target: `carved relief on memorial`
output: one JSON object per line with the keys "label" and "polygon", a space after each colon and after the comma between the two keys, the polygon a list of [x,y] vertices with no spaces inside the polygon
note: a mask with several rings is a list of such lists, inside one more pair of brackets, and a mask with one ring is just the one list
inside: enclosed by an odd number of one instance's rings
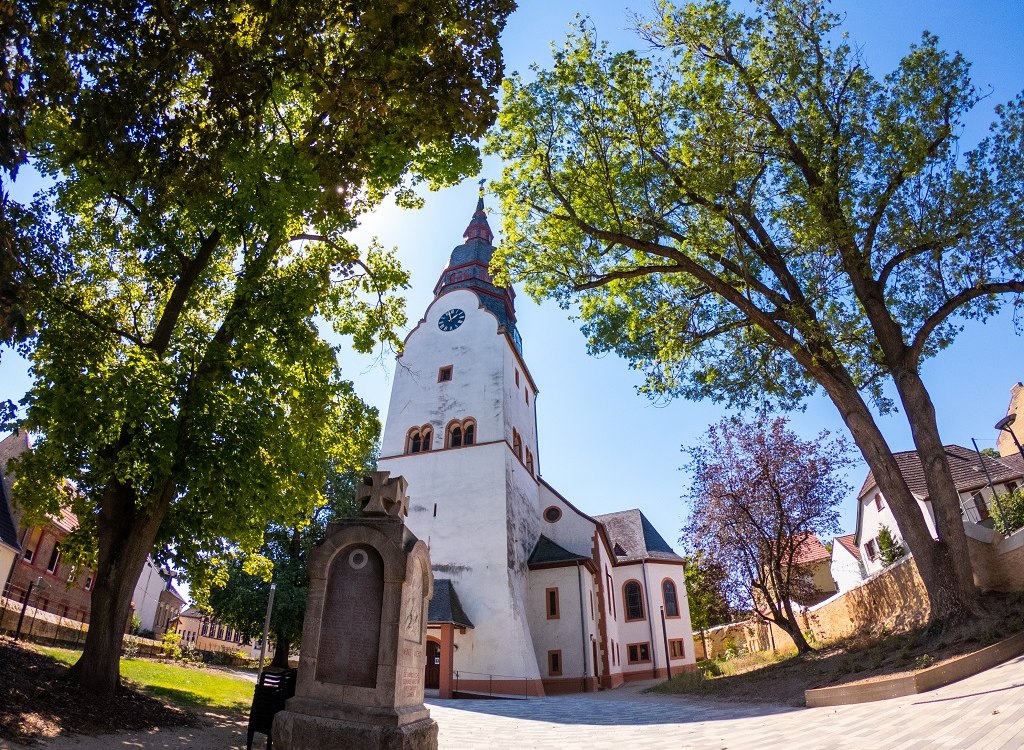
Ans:
{"label": "carved relief on memorial", "polygon": [[321,682],[372,688],[376,687],[384,582],[384,564],[379,552],[369,545],[361,544],[343,548],[334,558],[328,569],[323,621],[331,623],[331,627],[321,629],[315,678]]}
{"label": "carved relief on memorial", "polygon": [[419,644],[422,640],[424,630],[422,626],[425,603],[423,589],[423,573],[422,566],[418,560],[412,562],[412,574],[403,591],[401,634],[404,639]]}

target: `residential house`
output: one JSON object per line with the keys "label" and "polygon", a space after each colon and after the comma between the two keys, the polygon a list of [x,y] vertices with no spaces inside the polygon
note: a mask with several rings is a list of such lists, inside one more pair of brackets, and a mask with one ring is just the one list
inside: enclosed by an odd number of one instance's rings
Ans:
{"label": "residential house", "polygon": [[[993,495],[989,482],[990,477],[997,495],[1011,491],[1024,483],[1024,459],[1019,454],[999,457],[980,456],[972,449],[956,445],[946,445],[945,450],[956,489],[959,495],[965,524],[977,524],[991,528],[992,522],[990,518]],[[886,526],[898,540],[903,538],[886,499],[869,472],[858,494],[858,516],[854,543],[857,547],[867,575],[871,575],[883,569],[878,539],[882,527]],[[901,472],[920,509],[930,533],[937,538],[933,509],[929,500],[923,467],[916,451],[905,451],[893,454]]]}
{"label": "residential house", "polygon": [[250,658],[259,658],[260,643],[243,639],[237,631],[220,623],[197,608],[190,606],[173,617],[168,624],[168,630],[181,634],[180,648],[213,653],[221,652],[234,654],[242,651]]}
{"label": "residential house", "polygon": [[803,581],[796,587],[799,591],[793,598],[796,603],[806,607],[812,606],[837,593],[837,585],[833,578],[830,565],[831,556],[829,551],[814,533],[805,533],[797,548],[793,562]]}
{"label": "residential house", "polygon": [[145,566],[134,591],[132,605],[135,613],[139,619],[142,631],[151,631],[156,637],[160,637],[168,628],[169,623],[178,615],[186,604],[184,597],[175,589],[171,570],[159,568],[151,557],[147,557]]}
{"label": "residential house", "polygon": [[855,542],[855,534],[849,534],[834,538],[830,559],[830,573],[837,586],[838,593],[844,593],[860,584],[866,577],[865,567],[862,561],[860,551]]}

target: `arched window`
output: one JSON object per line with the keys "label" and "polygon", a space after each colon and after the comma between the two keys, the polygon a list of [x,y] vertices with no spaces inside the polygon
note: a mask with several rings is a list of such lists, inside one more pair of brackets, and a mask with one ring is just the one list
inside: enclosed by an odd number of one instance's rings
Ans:
{"label": "arched window", "polygon": [[636,581],[628,581],[623,585],[624,608],[626,621],[636,620],[640,620],[644,619],[644,611],[642,589],[640,583]]}
{"label": "arched window", "polygon": [[669,579],[665,579],[662,583],[663,597],[666,617],[679,617],[679,608],[675,583]]}
{"label": "arched window", "polygon": [[475,445],[475,420],[471,418],[467,418],[463,420],[454,420],[449,423],[446,431],[445,448],[454,448]]}
{"label": "arched window", "polygon": [[407,435],[406,446],[406,454],[413,453],[426,452],[431,449],[432,439],[432,428],[428,426],[424,426],[411,429]]}
{"label": "arched window", "polygon": [[512,447],[514,452],[521,462],[523,458],[522,442],[519,434],[517,430],[513,427],[513,442]]}
{"label": "arched window", "polygon": [[534,464],[533,457],[531,451],[527,447],[526,452],[525,464],[528,471],[532,476],[534,473]]}

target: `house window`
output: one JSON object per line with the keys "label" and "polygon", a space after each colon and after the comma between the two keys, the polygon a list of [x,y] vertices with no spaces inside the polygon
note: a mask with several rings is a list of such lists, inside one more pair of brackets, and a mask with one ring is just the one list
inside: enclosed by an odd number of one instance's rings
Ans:
{"label": "house window", "polygon": [[93,576],[87,576],[84,587],[85,591],[91,591],[93,583]]}
{"label": "house window", "polygon": [[668,641],[670,659],[680,659],[685,658],[685,651],[683,639],[672,639]]}
{"label": "house window", "polygon": [[422,427],[412,428],[407,435],[406,446],[405,453],[410,454],[430,451],[432,442],[432,429],[427,425]]}
{"label": "house window", "polygon": [[524,387],[524,392],[525,402],[528,406],[529,404],[529,389]]}
{"label": "house window", "polygon": [[50,557],[47,567],[47,573],[55,574],[58,566],[61,553],[60,550],[59,545],[55,545]]}
{"label": "house window", "polygon": [[206,620],[202,622],[201,635],[206,637],[209,633],[209,624]]}
{"label": "house window", "polygon": [[618,664],[617,654],[618,652],[617,645],[614,640],[611,640],[611,655],[612,665],[615,666]]}
{"label": "house window", "polygon": [[873,561],[877,559],[879,555],[877,543],[875,539],[870,539],[865,544],[865,552],[867,553],[869,560]]}
{"label": "house window", "polygon": [[217,632],[216,639],[219,640],[223,640],[224,636],[224,628],[221,624],[217,628]]}
{"label": "house window", "polygon": [[523,461],[523,450],[521,438],[517,430],[513,427],[513,442],[512,447],[513,451],[519,460]]}
{"label": "house window", "polygon": [[555,506],[550,506],[544,510],[543,516],[546,521],[550,523],[555,523],[561,518],[562,514],[561,510]]}
{"label": "house window", "polygon": [[593,620],[594,618],[594,598],[592,589],[589,593],[590,615],[590,619]]}
{"label": "house window", "polygon": [[518,369],[514,369],[514,378],[516,387],[519,387],[520,383],[520,377]]}
{"label": "house window", "polygon": [[23,558],[26,562],[31,563],[34,555],[34,550],[30,548],[26,547],[24,551]]}
{"label": "house window", "polygon": [[454,448],[472,445],[475,443],[475,421],[472,419],[466,419],[461,421],[453,421],[449,423],[446,433],[445,448]]}
{"label": "house window", "polygon": [[876,510],[880,511],[885,507],[883,498],[880,493],[876,493],[874,497],[874,501],[876,508]]}
{"label": "house window", "polygon": [[636,581],[629,581],[623,586],[624,608],[626,621],[640,620],[644,619],[644,612],[642,590],[640,583]]}
{"label": "house window", "polygon": [[450,365],[439,368],[438,375],[438,382],[448,382],[452,380],[453,370],[453,366]]}
{"label": "house window", "polygon": [[532,453],[528,447],[525,452],[526,456],[525,463],[527,469],[531,476],[534,474],[534,463]]}
{"label": "house window", "polygon": [[545,595],[547,619],[559,619],[559,590],[556,586],[555,588],[546,588]]}
{"label": "house window", "polygon": [[1006,489],[1007,493],[1012,493],[1016,491],[1019,485],[1016,481],[1006,482]]}
{"label": "house window", "polygon": [[666,617],[679,617],[679,611],[676,587],[673,581],[665,579],[662,584],[663,596]]}
{"label": "house window", "polygon": [[617,615],[615,605],[615,600],[613,594],[613,586],[612,579],[606,568],[606,578],[607,596],[610,609],[612,613],[613,620],[617,619]]}
{"label": "house window", "polygon": [[562,676],[562,667],[561,650],[550,650],[548,653],[548,670],[549,676]]}
{"label": "house window", "polygon": [[649,643],[643,643],[627,644],[627,651],[628,663],[632,664],[650,662],[650,654]]}

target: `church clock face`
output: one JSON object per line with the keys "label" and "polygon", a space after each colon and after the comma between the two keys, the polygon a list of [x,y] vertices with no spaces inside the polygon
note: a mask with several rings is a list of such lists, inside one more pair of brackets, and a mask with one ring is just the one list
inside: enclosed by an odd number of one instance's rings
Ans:
{"label": "church clock face", "polygon": [[458,328],[465,321],[465,314],[463,310],[455,308],[442,314],[438,321],[438,327],[443,331],[450,332]]}

